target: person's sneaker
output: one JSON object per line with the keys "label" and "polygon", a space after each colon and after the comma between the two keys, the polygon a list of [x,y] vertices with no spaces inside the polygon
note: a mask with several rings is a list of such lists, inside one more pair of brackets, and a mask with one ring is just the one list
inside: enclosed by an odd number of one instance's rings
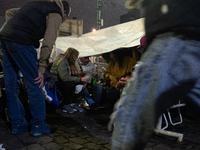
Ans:
{"label": "person's sneaker", "polygon": [[23,131],[27,131],[28,124],[26,122],[25,124],[19,125],[12,125],[12,129],[11,133],[14,134],[19,134]]}
{"label": "person's sneaker", "polygon": [[68,111],[64,109],[63,110],[64,113],[68,113]]}
{"label": "person's sneaker", "polygon": [[84,97],[79,103],[78,106],[81,107],[85,108],[89,107],[89,104],[85,101]]}
{"label": "person's sneaker", "polygon": [[68,105],[70,105],[70,106],[75,112],[78,111],[75,107],[75,103],[72,103]]}
{"label": "person's sneaker", "polygon": [[53,133],[57,130],[57,126],[55,125],[51,125],[44,124],[40,125],[33,125],[31,126],[31,130],[30,134],[33,136],[39,136],[43,134],[43,133],[47,133],[48,134]]}
{"label": "person's sneaker", "polygon": [[64,105],[63,108],[63,112],[66,111],[69,113],[74,113],[75,112],[73,108],[69,105]]}
{"label": "person's sneaker", "polygon": [[73,109],[79,112],[83,112],[84,110],[84,109],[78,106],[77,103],[73,103],[71,104],[70,104]]}

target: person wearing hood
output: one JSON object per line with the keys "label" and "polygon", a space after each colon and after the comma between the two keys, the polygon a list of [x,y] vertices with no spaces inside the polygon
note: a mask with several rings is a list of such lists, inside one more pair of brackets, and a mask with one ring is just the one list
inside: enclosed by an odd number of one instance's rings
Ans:
{"label": "person wearing hood", "polygon": [[[70,8],[68,2],[59,0],[54,1],[41,1],[31,2],[18,9],[12,9],[6,11],[6,21],[0,30],[0,47],[3,53],[3,69],[6,91],[7,102],[10,121],[12,125],[11,130],[12,134],[18,134],[27,129],[28,124],[25,118],[25,111],[18,97],[18,90],[19,86],[18,81],[18,74],[19,70],[22,72],[25,83],[27,87],[30,111],[33,118],[32,118],[30,122],[31,128],[30,134],[33,136],[38,136],[44,133],[52,133],[56,126],[50,126],[44,123],[46,116],[45,103],[45,99],[44,94],[42,88],[44,84],[43,81],[43,74],[48,64],[48,60],[52,49],[54,44],[57,37],[57,33],[62,22],[68,18],[70,13]],[[39,40],[43,38],[43,39],[39,61],[39,63],[37,59],[37,54],[36,50],[39,46]]]}

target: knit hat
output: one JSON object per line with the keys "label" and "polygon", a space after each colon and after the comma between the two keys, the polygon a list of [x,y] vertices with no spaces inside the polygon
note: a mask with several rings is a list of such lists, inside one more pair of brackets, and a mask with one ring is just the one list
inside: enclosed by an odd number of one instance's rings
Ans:
{"label": "knit hat", "polygon": [[143,36],[140,40],[140,46],[137,47],[138,50],[141,46],[146,45],[146,36]]}

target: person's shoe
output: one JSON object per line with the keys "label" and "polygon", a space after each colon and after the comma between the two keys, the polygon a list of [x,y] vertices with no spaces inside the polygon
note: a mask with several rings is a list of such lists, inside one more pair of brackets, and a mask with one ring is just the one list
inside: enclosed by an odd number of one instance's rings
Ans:
{"label": "person's shoe", "polygon": [[63,110],[64,113],[68,113],[68,111],[64,109]]}
{"label": "person's shoe", "polygon": [[78,106],[77,103],[73,103],[69,105],[71,105],[71,106],[75,111],[82,112],[84,111],[84,109]]}
{"label": "person's shoe", "polygon": [[84,97],[79,103],[78,105],[79,107],[88,108],[89,106],[89,104],[85,101]]}
{"label": "person's shoe", "polygon": [[64,105],[63,108],[63,112],[66,111],[69,113],[74,113],[75,112],[73,108],[69,105]]}
{"label": "person's shoe", "polygon": [[78,111],[75,107],[75,103],[72,103],[68,105],[70,105],[70,106],[75,112]]}
{"label": "person's shoe", "polygon": [[19,125],[12,125],[12,129],[11,133],[17,135],[15,134],[19,134],[23,131],[27,131],[28,124],[26,122],[25,124]]}
{"label": "person's shoe", "polygon": [[102,109],[106,107],[107,106],[103,105],[99,102],[95,102],[97,110],[98,109]]}
{"label": "person's shoe", "polygon": [[30,134],[33,136],[39,136],[43,134],[43,133],[47,133],[48,134],[53,133],[57,130],[57,126],[55,125],[51,125],[44,124],[40,125],[33,125],[31,126],[31,130]]}

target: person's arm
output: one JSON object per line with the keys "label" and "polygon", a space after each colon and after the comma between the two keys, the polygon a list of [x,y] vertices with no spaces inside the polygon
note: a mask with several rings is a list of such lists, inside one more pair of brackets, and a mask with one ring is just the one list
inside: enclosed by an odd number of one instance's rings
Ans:
{"label": "person's arm", "polygon": [[56,13],[50,13],[46,18],[46,29],[42,43],[41,51],[40,54],[39,63],[39,67],[38,71],[43,74],[48,64],[48,60],[50,56],[51,52],[53,48],[53,46],[57,37],[58,32],[61,24],[62,22],[62,16],[60,14]]}
{"label": "person's arm", "polygon": [[71,76],[71,72],[69,64],[67,63],[68,62],[64,60],[60,62],[57,68],[58,75],[63,82],[74,81],[75,83],[79,83],[82,82],[80,77],[75,76]]}
{"label": "person's arm", "polygon": [[92,62],[90,61],[86,67],[85,73],[86,71],[86,77],[87,75],[90,79],[91,80],[94,75],[96,71],[96,68]]}
{"label": "person's arm", "polygon": [[125,87],[127,81],[131,79],[131,76],[126,76],[125,78],[123,77],[119,80],[115,88],[118,90],[119,90]]}
{"label": "person's arm", "polygon": [[96,72],[96,68],[94,64],[92,63],[91,73],[92,77],[94,76]]}
{"label": "person's arm", "polygon": [[5,14],[5,19],[7,20],[17,12],[20,8],[12,8],[8,10],[7,10]]}
{"label": "person's arm", "polygon": [[127,9],[131,9],[140,8],[142,4],[143,0],[126,0],[125,6]]}

